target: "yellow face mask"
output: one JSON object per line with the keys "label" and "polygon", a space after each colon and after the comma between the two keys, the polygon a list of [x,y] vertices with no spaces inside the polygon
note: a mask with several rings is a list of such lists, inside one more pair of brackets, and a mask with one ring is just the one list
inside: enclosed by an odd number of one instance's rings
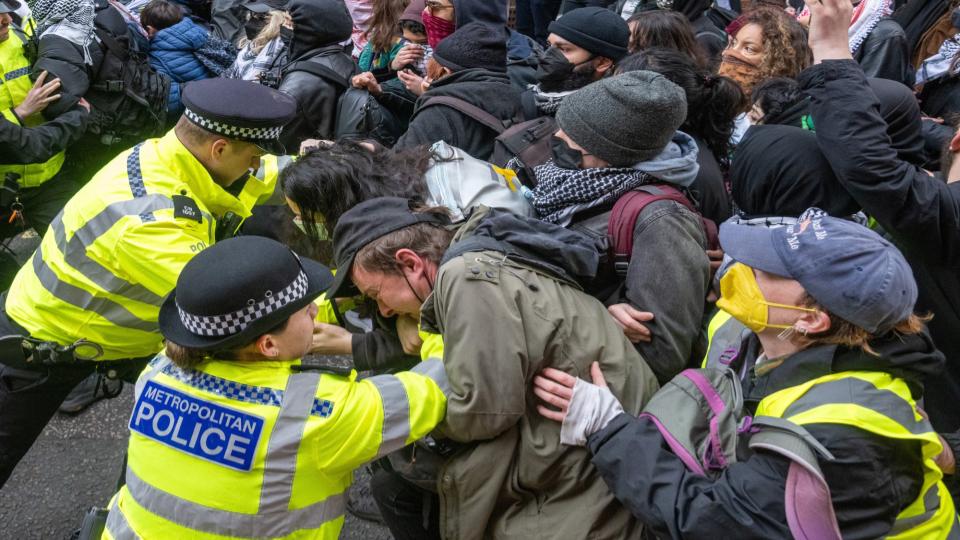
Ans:
{"label": "yellow face mask", "polygon": [[766,301],[756,280],[753,270],[749,267],[741,263],[734,263],[720,279],[721,297],[717,302],[717,307],[727,312],[754,332],[758,333],[767,328],[775,328],[782,329],[791,328],[793,325],[772,324],[768,323],[769,307],[775,307],[816,313],[816,309],[773,303]]}

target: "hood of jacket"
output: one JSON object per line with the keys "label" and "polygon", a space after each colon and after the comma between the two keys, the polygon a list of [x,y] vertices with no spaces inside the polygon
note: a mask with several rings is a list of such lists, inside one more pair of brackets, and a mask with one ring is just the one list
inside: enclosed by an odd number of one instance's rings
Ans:
{"label": "hood of jacket", "polygon": [[157,32],[155,36],[151,39],[150,46],[151,51],[160,50],[194,51],[200,48],[207,42],[209,35],[205,29],[195,23],[189,18],[185,17],[179,22],[172,26],[163,29]]}
{"label": "hood of jacket", "polygon": [[288,11],[292,19],[294,27],[293,36],[290,46],[290,59],[296,59],[311,50],[339,43],[349,39],[352,32],[353,22],[343,0],[292,0],[288,5]]}
{"label": "hood of jacket", "polygon": [[496,251],[504,254],[511,259],[577,286],[592,280],[596,273],[599,262],[599,252],[593,240],[578,232],[530,217],[520,216],[507,211],[478,206],[458,230],[441,263],[445,262],[468,252],[481,251]]}
{"label": "hood of jacket", "polygon": [[680,131],[676,131],[671,140],[662,152],[650,160],[638,163],[632,168],[645,172],[661,181],[678,186],[685,187],[691,186],[699,173],[699,167],[698,159],[699,149],[694,139],[689,135]]}

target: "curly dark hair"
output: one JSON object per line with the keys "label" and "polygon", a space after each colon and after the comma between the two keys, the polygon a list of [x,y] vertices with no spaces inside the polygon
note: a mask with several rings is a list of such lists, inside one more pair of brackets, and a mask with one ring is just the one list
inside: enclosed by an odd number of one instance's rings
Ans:
{"label": "curly dark hair", "polygon": [[758,7],[740,16],[735,22],[740,29],[749,24],[755,24],[761,27],[765,54],[759,68],[764,78],[781,77],[796,78],[802,70],[811,65],[813,61],[812,51],[809,46],[807,34],[803,26],[782,9],[767,7]]}

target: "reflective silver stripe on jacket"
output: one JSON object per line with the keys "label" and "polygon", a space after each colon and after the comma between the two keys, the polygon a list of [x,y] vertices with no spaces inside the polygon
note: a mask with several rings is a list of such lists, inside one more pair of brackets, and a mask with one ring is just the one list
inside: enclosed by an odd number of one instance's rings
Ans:
{"label": "reflective silver stripe on jacket", "polygon": [[405,446],[410,435],[410,414],[408,396],[402,381],[393,375],[378,375],[365,379],[375,385],[380,395],[384,416],[383,421],[381,443],[377,453],[377,458],[382,457]]}
{"label": "reflective silver stripe on jacket", "polygon": [[934,483],[926,492],[923,497],[924,509],[923,513],[912,517],[899,519],[895,521],[888,536],[893,536],[899,534],[922,524],[934,517],[940,507],[939,483]]}
{"label": "reflective silver stripe on jacket", "polygon": [[410,371],[416,373],[426,376],[434,381],[439,387],[445,396],[450,396],[450,390],[449,384],[442,361],[436,358],[430,358],[415,365]]}
{"label": "reflective silver stripe on jacket", "polygon": [[115,540],[139,540],[140,538],[134,531],[119,508],[117,501],[118,497],[115,497],[110,507],[105,526],[105,528]]}
{"label": "reflective silver stripe on jacket", "polygon": [[158,210],[173,208],[173,201],[166,196],[152,194],[142,197],[117,202],[107,206],[76,230],[68,243],[61,212],[50,222],[56,244],[67,263],[107,292],[159,307],[164,297],[154,293],[145,287],[125,280],[88,256],[88,249],[124,217],[150,214]]}
{"label": "reflective silver stripe on jacket", "polygon": [[[305,372],[289,376],[280,410],[267,444],[260,502],[256,515],[216,509],[183,499],[149,484],[140,478],[128,467],[126,475],[127,487],[136,503],[164,519],[184,527],[207,533],[245,538],[280,537],[289,535],[297,531],[316,529],[342,516],[346,509],[346,493],[335,494],[322,501],[294,510],[289,509],[297,463],[298,450],[313,404],[321,374]],[[145,381],[157,377],[165,362],[161,360],[140,380]]]}
{"label": "reflective silver stripe on jacket", "polygon": [[920,435],[933,431],[932,426],[925,420],[916,421],[913,407],[899,395],[889,390],[877,388],[873,383],[856,377],[845,377],[841,379],[815,384],[802,396],[787,407],[782,416],[787,419],[801,413],[827,404],[832,405],[855,404],[883,415],[889,418],[913,434]]}
{"label": "reflective silver stripe on jacket", "polygon": [[34,272],[44,288],[54,296],[61,300],[78,308],[96,313],[117,326],[160,334],[156,321],[143,320],[132,313],[124,306],[106,297],[98,297],[83,289],[63,281],[47,266],[42,257],[41,249],[37,249],[32,259]]}

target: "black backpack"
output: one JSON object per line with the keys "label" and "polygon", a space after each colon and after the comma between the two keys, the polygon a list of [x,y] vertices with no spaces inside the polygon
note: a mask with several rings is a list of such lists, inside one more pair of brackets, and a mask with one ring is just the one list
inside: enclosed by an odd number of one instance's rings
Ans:
{"label": "black backpack", "polygon": [[98,2],[95,23],[95,33],[101,44],[104,55],[98,71],[91,78],[90,89],[84,97],[91,103],[92,111],[88,131],[100,136],[100,141],[106,145],[144,139],[161,135],[165,131],[167,101],[171,82],[168,76],[157,72],[149,65],[146,52],[141,50],[121,15],[109,4]]}
{"label": "black backpack", "polygon": [[334,138],[373,139],[388,147],[394,144],[403,131],[399,121],[389,110],[383,107],[368,90],[353,87],[348,79],[327,66],[309,61],[296,61],[282,68],[283,75],[298,71],[307,72],[323,79],[339,88],[339,93],[334,134]]}

